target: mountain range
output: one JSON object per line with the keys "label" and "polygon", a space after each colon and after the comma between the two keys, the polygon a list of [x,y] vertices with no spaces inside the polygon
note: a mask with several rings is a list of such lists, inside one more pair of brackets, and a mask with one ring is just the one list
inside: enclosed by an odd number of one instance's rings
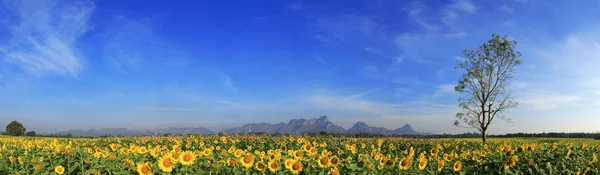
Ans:
{"label": "mountain range", "polygon": [[[295,134],[324,132],[329,133],[351,133],[349,134],[363,133],[389,135],[406,135],[427,134],[429,133],[421,133],[417,132],[408,124],[394,130],[386,129],[388,128],[370,126],[363,122],[358,122],[349,129],[347,130],[340,126],[333,124],[326,115],[318,118],[304,119],[292,119],[287,124],[282,122],[277,124],[261,123],[252,123],[241,126],[242,127],[227,129],[220,132],[225,133],[263,132],[272,134],[277,133],[284,133]],[[115,136],[152,135],[156,135],[168,133],[173,134],[210,134],[215,133],[208,129],[201,127],[195,128],[171,128],[151,130],[145,129],[108,128],[98,129],[99,130],[93,129],[87,131],[79,130],[74,130],[64,131],[56,133],[62,135],[71,133],[70,134],[75,137],[86,136],[84,137]]]}

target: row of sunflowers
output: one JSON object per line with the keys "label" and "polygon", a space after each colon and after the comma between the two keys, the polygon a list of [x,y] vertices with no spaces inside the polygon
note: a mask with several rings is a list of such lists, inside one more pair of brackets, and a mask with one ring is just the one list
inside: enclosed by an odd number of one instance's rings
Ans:
{"label": "row of sunflowers", "polygon": [[0,174],[183,174],[330,174],[334,175],[343,174],[579,174],[600,174],[600,165],[597,160],[600,141],[587,139],[491,139],[484,145],[477,139],[417,139],[395,138],[340,138],[324,136],[311,137],[298,135],[277,137],[237,134],[223,134],[219,135],[200,135],[157,137],[135,137],[84,139],[67,139],[24,137],[0,137]]}

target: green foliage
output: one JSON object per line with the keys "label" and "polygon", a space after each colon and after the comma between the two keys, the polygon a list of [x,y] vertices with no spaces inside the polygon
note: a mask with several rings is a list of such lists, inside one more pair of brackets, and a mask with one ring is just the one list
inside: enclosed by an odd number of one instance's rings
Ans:
{"label": "green foliage", "polygon": [[25,135],[28,136],[36,136],[36,132],[34,131],[28,131],[30,132],[26,132]]}
{"label": "green foliage", "polygon": [[473,128],[481,132],[485,143],[486,130],[496,116],[510,122],[512,120],[504,116],[502,112],[507,109],[516,107],[518,104],[507,87],[511,80],[515,71],[514,67],[522,63],[518,58],[521,54],[515,51],[516,41],[494,34],[491,39],[477,48],[463,50],[463,59],[458,61],[457,69],[465,70],[454,90],[462,95],[458,100],[458,106],[463,110],[456,114],[455,126]]}
{"label": "green foliage", "polygon": [[23,136],[25,134],[26,128],[20,123],[15,120],[14,120],[6,126],[6,133],[7,135],[18,136]]}

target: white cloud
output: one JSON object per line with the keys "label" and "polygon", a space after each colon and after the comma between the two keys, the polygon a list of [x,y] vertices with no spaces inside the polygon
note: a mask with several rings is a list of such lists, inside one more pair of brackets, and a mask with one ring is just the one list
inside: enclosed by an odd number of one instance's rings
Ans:
{"label": "white cloud", "polygon": [[434,96],[439,97],[447,94],[451,94],[455,92],[455,84],[441,84],[436,86],[435,85],[436,91],[434,95]]}
{"label": "white cloud", "polygon": [[456,32],[452,33],[449,33],[445,34],[446,37],[452,39],[456,38],[459,39],[465,38],[468,34],[467,32]]}
{"label": "white cloud", "polygon": [[236,91],[240,90],[238,88],[234,86],[233,81],[230,76],[224,74],[220,74],[221,80],[223,84],[224,84],[226,88],[232,91]]}
{"label": "white cloud", "polygon": [[394,96],[403,96],[413,91],[411,90],[413,89],[407,88],[395,88],[394,91]]}
{"label": "white cloud", "polygon": [[498,7],[501,11],[508,13],[512,13],[514,10],[514,9],[510,7],[506,4],[502,5]]}
{"label": "white cloud", "polygon": [[532,106],[534,110],[539,110],[541,111],[555,109],[559,108],[563,108],[567,106],[572,104],[577,101],[581,99],[580,97],[573,95],[568,95],[548,94],[534,94],[517,100],[523,104]]}
{"label": "white cloud", "polygon": [[367,47],[363,50],[365,50],[365,52],[376,55],[383,55],[383,52],[379,49],[371,47]]}
{"label": "white cloud", "polygon": [[307,8],[302,2],[303,1],[295,1],[297,2],[292,2],[288,7],[289,9],[294,10],[301,10]]}
{"label": "white cloud", "polygon": [[314,59],[320,63],[321,65],[325,65],[326,64],[324,60],[322,59],[317,51],[316,50],[313,54]]}
{"label": "white cloud", "polygon": [[452,4],[449,5],[450,7],[455,8],[459,10],[463,11],[467,13],[475,13],[476,11],[476,6],[469,0],[454,0]]}
{"label": "white cloud", "polygon": [[159,107],[155,108],[151,108],[150,110],[157,111],[186,111],[203,112],[211,112],[211,110],[198,109],[192,108],[179,108],[163,107]]}
{"label": "white cloud", "polygon": [[96,5],[91,1],[64,2],[58,1],[46,1],[40,2],[24,1],[20,1],[15,3],[4,3],[4,5],[8,5],[14,21],[3,21],[4,25],[11,35],[8,43],[2,46],[1,52],[6,57],[8,62],[16,64],[28,72],[35,74],[43,74],[48,73],[55,74],[76,76],[83,68],[84,62],[76,47],[76,42],[80,36],[87,32],[89,28],[88,24],[88,20]]}
{"label": "white cloud", "polygon": [[428,22],[427,21],[426,17],[424,15],[428,10],[426,6],[421,2],[423,1],[413,1],[413,2],[410,7],[404,9],[408,14],[409,17],[414,21],[419,24],[426,29],[431,31],[436,30],[438,30],[438,27]]}

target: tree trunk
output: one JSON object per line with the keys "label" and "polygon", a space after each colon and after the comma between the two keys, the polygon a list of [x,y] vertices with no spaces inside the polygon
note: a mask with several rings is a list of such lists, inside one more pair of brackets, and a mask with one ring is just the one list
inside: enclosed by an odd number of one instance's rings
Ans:
{"label": "tree trunk", "polygon": [[482,140],[484,144],[486,141],[486,131],[482,131],[481,135],[482,133]]}

